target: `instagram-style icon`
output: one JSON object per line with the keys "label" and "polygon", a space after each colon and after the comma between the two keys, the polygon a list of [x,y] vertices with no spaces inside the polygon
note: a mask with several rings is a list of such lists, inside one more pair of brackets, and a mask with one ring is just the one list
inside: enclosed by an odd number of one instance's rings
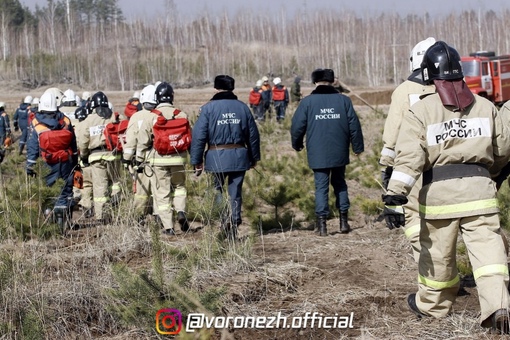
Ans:
{"label": "instagram-style icon", "polygon": [[182,315],[180,311],[176,309],[159,309],[156,314],[156,329],[159,334],[166,335],[174,335],[180,333],[182,326]]}

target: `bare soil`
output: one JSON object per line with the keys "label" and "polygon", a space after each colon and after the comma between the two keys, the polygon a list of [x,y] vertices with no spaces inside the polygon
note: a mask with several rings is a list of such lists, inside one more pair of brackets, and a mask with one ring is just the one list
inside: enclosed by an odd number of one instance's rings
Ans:
{"label": "bare soil", "polygon": [[[347,235],[338,233],[339,221],[333,218],[328,221],[329,237],[318,237],[312,230],[300,229],[257,235],[248,270],[242,270],[222,275],[215,272],[202,272],[194,286],[224,285],[227,292],[223,299],[222,315],[263,317],[276,316],[279,312],[288,318],[288,323],[293,318],[316,312],[318,316],[352,316],[352,327],[339,328],[309,327],[296,329],[285,327],[267,329],[241,328],[211,331],[210,336],[214,339],[436,339],[495,339],[500,337],[480,328],[478,323],[479,309],[476,287],[466,287],[468,295],[457,297],[452,315],[440,320],[429,318],[419,319],[407,309],[406,297],[417,290],[417,266],[412,258],[410,246],[401,230],[388,231],[380,216],[369,216],[362,213],[359,207],[352,204],[350,223],[353,231]],[[366,157],[371,154],[383,128],[384,116],[374,119],[374,112],[350,94],[362,119],[366,143]],[[212,89],[176,89],[176,106],[191,113],[197,113],[199,106],[207,101],[213,94]],[[104,230],[104,226],[91,226],[70,233],[68,238],[55,245],[61,253],[67,249],[71,252],[81,246],[95,241]],[[359,94],[372,105],[386,113],[392,89],[370,90],[359,89]],[[199,221],[192,221],[192,232],[184,235],[180,231],[175,238],[166,240],[176,246],[195,242],[203,236],[204,230]],[[358,180],[350,180],[348,184],[351,199],[357,196],[379,200],[382,191],[363,187]],[[134,268],[146,266],[151,261],[146,251],[134,249],[118,260],[126,263]],[[131,93],[107,93],[119,111]],[[241,243],[252,233],[246,222],[240,229]],[[19,92],[5,100],[14,105],[24,94]],[[248,88],[236,90],[242,100],[247,101]],[[115,256],[115,251],[109,251],[107,256]]]}

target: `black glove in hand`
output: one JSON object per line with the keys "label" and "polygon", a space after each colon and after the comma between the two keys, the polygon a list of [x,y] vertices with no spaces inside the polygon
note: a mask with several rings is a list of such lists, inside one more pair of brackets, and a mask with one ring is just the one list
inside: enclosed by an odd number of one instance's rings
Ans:
{"label": "black glove in hand", "polygon": [[198,164],[194,166],[194,172],[197,177],[198,177],[202,174],[203,170],[203,164]]}
{"label": "black glove in hand", "polygon": [[385,219],[387,227],[391,230],[395,228],[403,227],[405,224],[405,218],[404,209],[402,205],[407,203],[408,199],[403,195],[383,195],[382,199],[385,204],[383,212]]}
{"label": "black glove in hand", "polygon": [[36,173],[31,167],[27,167],[26,169],[26,173],[28,177],[36,177]]}
{"label": "black glove in hand", "polygon": [[83,163],[83,167],[87,167],[90,166],[89,159],[89,157],[88,156],[85,156],[81,157],[81,162]]}
{"label": "black glove in hand", "polygon": [[124,168],[126,169],[130,166],[128,165],[131,165],[131,160],[125,159],[123,156],[121,159],[121,163],[122,163]]}
{"label": "black glove in hand", "polygon": [[389,166],[388,166],[383,170],[382,171],[381,176],[383,188],[386,190],[387,190],[390,179],[393,171],[393,167]]}
{"label": "black glove in hand", "polygon": [[133,169],[138,173],[142,173],[144,170],[144,166],[143,162],[135,160],[134,163]]}

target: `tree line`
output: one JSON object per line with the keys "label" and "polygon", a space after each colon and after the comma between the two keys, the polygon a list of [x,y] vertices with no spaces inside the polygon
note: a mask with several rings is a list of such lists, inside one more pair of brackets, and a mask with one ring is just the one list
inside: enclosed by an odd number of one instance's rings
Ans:
{"label": "tree line", "polygon": [[234,16],[227,13],[216,15],[203,11],[194,18],[180,16],[172,0],[168,0],[156,18],[136,18],[127,22],[116,0],[47,0],[46,6],[38,7],[32,12],[15,0],[0,0],[0,68],[2,80],[21,80],[28,88],[64,82],[76,85],[112,90],[128,90],[139,89],[148,82],[167,80],[179,87],[207,84],[218,74],[230,73],[238,82],[252,84],[263,75],[278,76],[290,81],[296,74],[307,80],[312,70],[318,67],[333,68],[342,80],[351,85],[373,87],[398,84],[409,74],[409,51],[419,41],[432,36],[453,46],[463,55],[478,50],[492,50],[500,54],[510,53],[510,37],[505,34],[506,24],[510,19],[510,9],[499,11],[465,11],[434,17],[428,14],[403,16],[397,13],[361,14],[350,11],[336,9],[311,11],[305,8],[290,17],[284,9],[276,13],[268,13],[240,10]]}

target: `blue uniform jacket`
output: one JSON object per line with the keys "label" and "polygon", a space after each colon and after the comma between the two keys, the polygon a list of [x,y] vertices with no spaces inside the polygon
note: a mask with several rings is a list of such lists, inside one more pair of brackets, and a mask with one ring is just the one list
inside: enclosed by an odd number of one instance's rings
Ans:
{"label": "blue uniform jacket", "polygon": [[1,110],[0,113],[0,136],[5,136],[11,133],[9,118],[8,114],[3,110]]}
{"label": "blue uniform jacket", "polygon": [[350,98],[337,92],[332,86],[319,85],[312,93],[301,101],[292,119],[291,134],[292,147],[298,151],[302,149],[304,138],[306,133],[306,144],[308,161],[310,169],[320,169],[344,166],[349,164],[349,149],[351,142],[353,151],[357,154],[364,151],[364,144],[361,125],[352,104]]}
{"label": "blue uniform jacket", "polygon": [[28,108],[29,104],[25,103],[22,103],[16,111],[14,115],[13,120],[16,124],[17,123],[20,129],[24,129],[28,128],[28,122],[29,112]]}
{"label": "blue uniform jacket", "polygon": [[[71,144],[71,148],[74,155],[77,155],[77,147],[76,138],[73,127],[68,118],[61,112],[57,112],[56,114],[48,114],[36,113],[35,117],[38,122],[46,126],[52,130],[56,129],[59,124],[59,120],[66,118],[68,123],[68,128],[73,134],[73,138]],[[35,164],[40,154],[40,148],[38,135],[35,129],[31,127],[29,134],[27,145],[27,166]]]}
{"label": "blue uniform jacket", "polygon": [[[204,163],[204,150],[205,152],[205,160],[204,169],[209,172],[225,172],[246,171],[256,162],[260,160],[260,141],[258,128],[248,106],[242,102],[231,92],[219,92],[207,103],[201,107],[198,119],[193,128],[191,150],[190,154],[191,164],[195,165]],[[238,148],[219,150],[212,150],[205,151],[206,146],[219,146],[234,144],[246,145],[244,148]]]}

